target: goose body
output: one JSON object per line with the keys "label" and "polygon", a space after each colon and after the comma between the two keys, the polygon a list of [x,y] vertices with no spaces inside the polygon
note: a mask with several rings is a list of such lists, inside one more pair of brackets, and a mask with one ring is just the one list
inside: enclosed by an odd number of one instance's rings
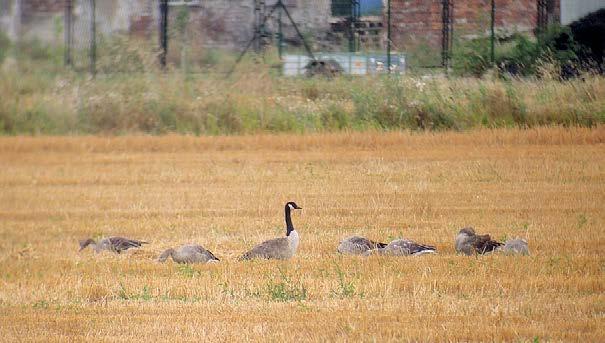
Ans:
{"label": "goose body", "polygon": [[504,246],[501,247],[501,251],[506,254],[512,254],[529,255],[529,250],[527,241],[524,239],[517,238],[515,239],[511,239],[506,241],[504,245]]}
{"label": "goose body", "polygon": [[170,248],[164,251],[158,258],[158,262],[164,262],[170,257],[177,263],[187,264],[192,263],[200,263],[217,262],[220,260],[212,254],[213,253],[203,247],[199,245],[184,245],[176,249]]}
{"label": "goose body", "polygon": [[411,240],[405,239],[396,239],[391,242],[385,247],[380,247],[367,251],[363,254],[366,256],[375,254],[378,255],[403,256],[416,255],[420,255],[432,253],[436,253],[436,248],[432,246],[427,245],[419,244]]}
{"label": "goose body", "polygon": [[293,202],[288,202],[285,207],[286,233],[286,237],[282,237],[268,240],[257,245],[247,252],[242,255],[239,259],[241,260],[262,259],[272,259],[287,260],[294,256],[299,245],[300,238],[298,233],[293,227],[291,219],[291,210],[298,209],[302,209]]}
{"label": "goose body", "polygon": [[464,253],[465,255],[482,254],[490,253],[504,244],[491,239],[490,234],[482,235],[477,235],[472,227],[468,227],[460,230],[455,240],[455,248],[458,253]]}
{"label": "goose body", "polygon": [[144,244],[148,244],[148,242],[121,237],[116,236],[112,237],[104,238],[98,241],[98,242],[91,238],[86,239],[79,242],[81,251],[90,245],[93,250],[97,253],[101,252],[103,250],[114,252],[119,254],[123,251],[133,248],[140,248]]}
{"label": "goose body", "polygon": [[338,252],[342,254],[361,255],[370,250],[380,248],[385,248],[388,244],[373,241],[361,236],[351,236],[345,238],[339,242],[337,249]]}

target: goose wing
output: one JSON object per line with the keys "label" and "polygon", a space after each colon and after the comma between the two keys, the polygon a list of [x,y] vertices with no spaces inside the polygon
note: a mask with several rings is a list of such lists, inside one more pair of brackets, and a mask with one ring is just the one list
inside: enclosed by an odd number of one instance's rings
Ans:
{"label": "goose wing", "polygon": [[194,247],[197,253],[201,254],[207,257],[209,261],[210,260],[214,260],[219,261],[219,259],[210,251],[199,245],[194,246]]}
{"label": "goose wing", "polygon": [[142,244],[148,244],[147,242],[120,237],[110,237],[109,240],[111,246],[117,251],[121,251],[126,250],[132,248],[137,248],[141,247]]}
{"label": "goose wing", "polygon": [[388,245],[387,249],[392,250],[394,254],[398,252],[401,254],[410,255],[414,255],[428,253],[433,253],[437,250],[434,246],[426,245],[417,243],[411,240],[405,239],[400,239],[393,241]]}
{"label": "goose wing", "polygon": [[239,259],[242,260],[248,260],[257,258],[272,259],[284,259],[288,258],[289,246],[288,242],[286,238],[276,238],[269,240],[265,241],[257,245],[249,251],[242,255]]}
{"label": "goose wing", "polygon": [[349,254],[362,254],[370,249],[383,248],[387,246],[385,243],[375,242],[364,237],[358,236],[352,236],[346,238],[341,241],[337,249],[338,253]]}
{"label": "goose wing", "polygon": [[520,239],[516,238],[518,239],[513,239],[506,241],[502,249],[505,253],[510,254],[514,254],[529,255],[529,250],[527,241],[523,239]]}
{"label": "goose wing", "polygon": [[484,235],[476,235],[472,241],[472,245],[475,249],[477,253],[482,254],[488,253],[493,251],[499,247],[503,245],[503,244],[497,241],[491,239],[490,234]]}

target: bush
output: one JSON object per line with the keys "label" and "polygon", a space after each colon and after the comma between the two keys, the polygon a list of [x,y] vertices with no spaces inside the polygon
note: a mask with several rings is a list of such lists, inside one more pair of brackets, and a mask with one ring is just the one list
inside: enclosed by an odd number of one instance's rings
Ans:
{"label": "bush", "polygon": [[[555,64],[561,76],[568,76],[578,64],[578,54],[584,49],[574,40],[570,28],[554,25],[533,39],[523,34],[514,34],[506,37],[498,36],[494,56],[499,73],[526,76],[539,75],[540,67],[545,63]],[[481,76],[488,70],[492,68],[490,52],[490,37],[482,37],[463,43],[454,56],[453,65],[455,70],[458,74],[465,75]]]}

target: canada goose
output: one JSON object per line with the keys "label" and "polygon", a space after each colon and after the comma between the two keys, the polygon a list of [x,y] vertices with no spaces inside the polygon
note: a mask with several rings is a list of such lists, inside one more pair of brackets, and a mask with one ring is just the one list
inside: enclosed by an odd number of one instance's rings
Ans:
{"label": "canada goose", "polygon": [[107,237],[109,238],[104,238],[97,242],[91,238],[86,239],[79,242],[80,248],[79,252],[85,249],[89,244],[95,252],[98,253],[102,250],[106,250],[114,252],[119,254],[123,251],[127,250],[131,248],[140,248],[142,244],[148,244],[148,242],[141,241],[120,237]]}
{"label": "canada goose", "polygon": [[257,245],[249,251],[242,255],[238,260],[248,260],[257,258],[272,259],[289,259],[296,253],[299,243],[299,236],[297,232],[294,228],[291,219],[291,210],[303,209],[293,202],[288,202],[285,206],[286,237],[277,238],[265,241]]}
{"label": "canada goose", "polygon": [[512,254],[529,255],[529,250],[527,241],[524,239],[517,238],[515,239],[511,239],[506,241],[504,245],[500,248],[503,253],[508,254]]}
{"label": "canada goose", "polygon": [[170,248],[164,251],[158,258],[157,262],[165,262],[168,257],[172,257],[173,261],[177,263],[199,263],[216,262],[220,260],[217,258],[208,250],[199,245],[184,245],[175,250],[175,249]]}
{"label": "canada goose", "polygon": [[483,254],[491,252],[503,245],[502,243],[492,240],[489,234],[483,235],[477,235],[472,227],[467,227],[460,230],[455,240],[455,248],[458,253],[463,253],[467,255],[478,254]]}
{"label": "canada goose", "polygon": [[436,248],[432,246],[427,245],[419,244],[413,241],[406,239],[396,239],[391,242],[385,247],[381,247],[374,249],[366,251],[363,255],[367,256],[375,254],[380,255],[400,256],[417,255],[421,255],[429,253],[436,253]]}
{"label": "canada goose", "polygon": [[337,247],[337,251],[342,254],[360,255],[364,253],[369,250],[379,248],[385,248],[388,244],[373,241],[361,236],[352,236],[342,239]]}

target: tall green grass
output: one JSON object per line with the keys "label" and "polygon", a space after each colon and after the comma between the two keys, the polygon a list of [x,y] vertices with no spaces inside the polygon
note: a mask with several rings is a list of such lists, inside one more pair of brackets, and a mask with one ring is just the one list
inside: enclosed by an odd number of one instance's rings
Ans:
{"label": "tall green grass", "polygon": [[[237,134],[261,132],[317,132],[347,130],[464,130],[476,127],[529,127],[543,125],[594,126],[605,122],[605,78],[588,75],[584,78],[562,82],[550,78],[502,80],[497,78],[393,77],[341,77],[333,80],[277,77],[274,69],[251,58],[243,63],[231,77],[210,69],[201,74],[189,74],[173,69],[163,72],[141,57],[142,62],[137,65],[136,72],[100,74],[94,79],[53,64],[47,67],[43,62],[22,61],[6,58],[0,71],[0,134],[10,135],[21,134],[119,134],[136,133],[155,134],[176,133],[202,135]],[[130,58],[138,58],[135,50]]]}

